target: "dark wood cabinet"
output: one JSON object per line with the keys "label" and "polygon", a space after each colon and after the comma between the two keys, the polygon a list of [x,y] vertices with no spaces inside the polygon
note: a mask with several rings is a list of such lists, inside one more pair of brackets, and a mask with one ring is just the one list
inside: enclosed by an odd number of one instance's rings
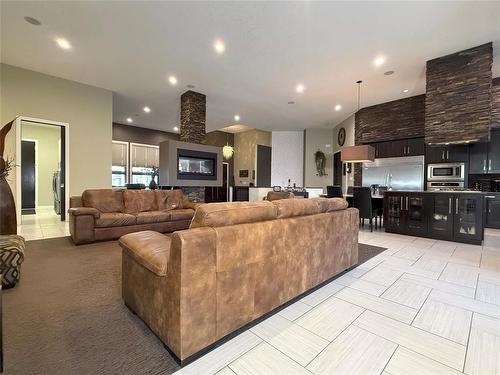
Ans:
{"label": "dark wood cabinet", "polygon": [[415,156],[424,155],[425,151],[425,147],[424,138],[415,138],[413,139],[408,139],[407,143],[406,156]]}
{"label": "dark wood cabinet", "polygon": [[469,151],[469,173],[474,174],[480,174],[487,173],[488,163],[488,143],[482,142],[478,143],[470,144]]}
{"label": "dark wood cabinet", "polygon": [[500,229],[500,194],[492,194],[485,195],[485,227],[490,228]]}
{"label": "dark wood cabinet", "polygon": [[490,142],[482,142],[474,143],[469,146],[469,173],[474,174],[496,174],[500,173],[500,130],[491,130]]}
{"label": "dark wood cabinet", "polygon": [[488,149],[488,173],[500,173],[500,130],[491,130],[491,136]]}
{"label": "dark wood cabinet", "polygon": [[376,158],[402,157],[407,156],[411,156],[424,155],[424,138],[416,138],[414,139],[407,139],[375,143],[371,144],[375,149],[375,154]]}
{"label": "dark wood cabinet", "polygon": [[426,159],[426,163],[454,162],[467,162],[469,159],[469,150],[467,145],[450,145],[446,146],[428,146],[425,153]]}
{"label": "dark wood cabinet", "polygon": [[452,240],[453,236],[453,194],[448,194],[440,193],[438,194],[434,194],[429,200],[429,208],[428,212],[429,220],[429,233],[432,238],[447,240]]}
{"label": "dark wood cabinet", "polygon": [[[483,237],[483,206],[484,198],[482,194],[415,192],[386,192],[384,198],[384,225],[387,232],[410,235],[475,244],[480,244]],[[500,198],[497,205],[490,204],[491,211],[500,213]]]}
{"label": "dark wood cabinet", "polygon": [[454,221],[453,239],[456,241],[465,242],[480,243],[483,237],[483,206],[484,198],[482,195],[474,194],[455,194],[454,199]]}
{"label": "dark wood cabinet", "polygon": [[384,225],[387,231],[397,233],[420,236],[425,236],[428,231],[427,219],[425,209],[426,205],[425,202],[426,198],[424,194],[414,193],[394,193],[390,192],[385,194],[384,221]]}

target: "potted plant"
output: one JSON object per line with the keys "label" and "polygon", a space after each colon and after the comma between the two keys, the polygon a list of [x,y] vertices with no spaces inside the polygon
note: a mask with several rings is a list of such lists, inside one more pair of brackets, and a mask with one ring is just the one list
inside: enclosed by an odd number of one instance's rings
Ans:
{"label": "potted plant", "polygon": [[316,167],[317,175],[320,176],[325,176],[327,175],[325,171],[326,165],[326,155],[322,151],[318,149],[314,154],[314,156]]}
{"label": "potted plant", "polygon": [[153,167],[152,178],[149,185],[149,189],[152,190],[156,190],[158,187],[158,185],[156,181],[155,180],[159,175],[159,168],[157,167]]}

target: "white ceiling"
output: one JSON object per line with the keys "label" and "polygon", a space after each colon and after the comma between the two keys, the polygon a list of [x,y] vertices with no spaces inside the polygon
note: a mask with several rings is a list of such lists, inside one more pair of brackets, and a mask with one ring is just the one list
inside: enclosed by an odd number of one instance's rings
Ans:
{"label": "white ceiling", "polygon": [[[494,76],[500,76],[500,2],[260,2],[203,2],[27,1],[2,2],[1,7],[1,62],[108,89],[114,92],[114,121],[125,123],[126,117],[134,117],[134,125],[170,131],[179,121],[180,96],[188,84],[196,85],[195,90],[207,94],[207,130],[232,126],[235,113],[241,116],[240,123],[250,127],[272,130],[289,130],[336,125],[356,110],[356,80],[363,79],[362,107],[422,93],[425,89],[425,61],[493,40],[495,57]],[[66,37],[74,47],[69,52],[55,46],[54,37]],[[226,43],[226,53],[217,56],[211,45],[217,37]],[[387,63],[378,69],[371,63],[379,53],[387,57]],[[42,26],[33,26],[22,20],[27,15],[42,21]],[[165,78],[172,73],[180,80],[177,86],[170,86]],[[307,87],[303,94],[296,94],[294,88],[299,81]],[[141,111],[144,104],[152,108],[150,115]],[[388,77],[382,73],[393,69],[396,73]],[[333,108],[338,102],[343,108],[338,113]]]}

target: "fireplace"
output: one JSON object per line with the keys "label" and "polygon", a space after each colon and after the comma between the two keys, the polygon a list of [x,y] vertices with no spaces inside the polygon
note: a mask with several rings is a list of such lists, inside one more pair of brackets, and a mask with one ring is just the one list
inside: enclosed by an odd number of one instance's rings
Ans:
{"label": "fireplace", "polygon": [[217,180],[217,153],[177,148],[177,178],[180,180],[189,180],[193,179],[202,180]]}
{"label": "fireplace", "polygon": [[159,182],[163,186],[197,187],[212,186],[222,186],[222,148],[220,147],[169,140],[160,144]]}

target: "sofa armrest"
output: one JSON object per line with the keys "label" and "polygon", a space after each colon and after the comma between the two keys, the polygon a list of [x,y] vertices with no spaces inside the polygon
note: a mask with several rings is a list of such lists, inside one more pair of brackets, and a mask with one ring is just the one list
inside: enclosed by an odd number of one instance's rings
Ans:
{"label": "sofa armrest", "polygon": [[68,210],[68,214],[75,216],[90,215],[94,216],[95,220],[100,218],[100,211],[94,208],[90,207],[73,207]]}
{"label": "sofa armrest", "polygon": [[187,199],[184,199],[182,203],[182,208],[192,209],[196,211],[196,209],[201,205],[205,203],[203,203],[193,202]]}
{"label": "sofa armrest", "polygon": [[216,234],[213,228],[204,227],[174,232],[171,237],[171,248],[167,274],[168,286],[165,290],[169,297],[164,299],[167,304],[167,314],[169,321],[169,347],[180,359],[184,359],[216,341],[217,337],[217,300],[216,293],[217,289],[216,268]]}

